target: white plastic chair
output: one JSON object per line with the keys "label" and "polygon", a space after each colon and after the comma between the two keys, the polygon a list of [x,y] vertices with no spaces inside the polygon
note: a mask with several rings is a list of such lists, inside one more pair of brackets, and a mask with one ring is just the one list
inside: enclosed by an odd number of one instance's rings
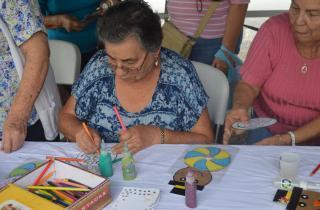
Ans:
{"label": "white plastic chair", "polygon": [[77,79],[79,77],[81,65],[81,54],[79,48],[74,44],[66,41],[56,40],[49,40],[50,56],[50,63],[52,67],[54,72],[55,78],[57,84],[70,85],[72,85]]}
{"label": "white plastic chair", "polygon": [[208,109],[211,121],[211,122],[216,124],[216,131],[215,142],[217,141],[219,132],[220,126],[224,124],[224,121],[228,103],[229,91],[229,86],[228,81],[225,75],[219,70],[209,65],[194,61],[192,62],[196,70],[205,90],[209,97],[208,105]]}

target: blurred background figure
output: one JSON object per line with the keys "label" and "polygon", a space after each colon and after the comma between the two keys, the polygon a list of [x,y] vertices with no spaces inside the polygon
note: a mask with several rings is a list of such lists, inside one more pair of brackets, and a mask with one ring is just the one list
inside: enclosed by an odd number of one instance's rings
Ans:
{"label": "blurred background figure", "polygon": [[68,41],[73,43],[78,46],[81,52],[82,57],[82,61],[81,65],[84,66],[93,54],[96,52],[98,44],[98,37],[96,31],[96,18],[88,18],[92,13],[96,12],[96,10],[99,6],[101,0],[94,0],[90,1],[84,0],[38,0],[40,5],[41,11],[44,16],[44,22],[48,32],[48,39],[54,39]]}
{"label": "blurred background figure", "polygon": [[[43,21],[37,0],[24,1],[22,0],[0,0],[0,24],[1,22],[0,35],[0,127],[1,149],[7,152],[11,152],[21,148],[25,140],[39,141],[50,140],[59,140],[56,124],[57,112],[60,107],[60,102],[54,79],[52,72],[48,73],[49,55],[49,51],[48,42]],[[42,89],[44,89],[43,85],[47,75],[47,81],[51,81],[52,86],[49,88],[45,85],[46,94],[39,94]],[[38,105],[41,98],[41,104],[45,104],[45,108]],[[21,55],[17,52],[21,51]]]}
{"label": "blurred background figure", "polygon": [[[98,38],[96,30],[97,18],[103,14],[103,13],[108,7],[113,5],[117,0],[67,0],[38,0],[40,5],[41,11],[44,16],[44,23],[48,32],[48,38],[50,39],[67,41],[73,43],[80,48],[81,56],[81,71],[95,52],[97,51],[99,47]],[[70,86],[64,85],[59,85],[59,89],[62,101],[64,103],[70,95],[71,90]]]}
{"label": "blurred background figure", "polygon": [[[219,6],[211,17],[204,31],[198,39],[192,50],[189,59],[212,65],[226,73],[228,69],[227,61],[215,58],[215,54],[219,51],[222,45],[231,52],[237,54],[239,51],[242,38],[242,32],[243,24],[247,9],[250,0],[221,0]],[[167,11],[171,21],[172,21],[179,30],[189,36],[193,36],[199,24],[201,17],[205,15],[209,6],[212,1],[210,0],[167,0]],[[233,62],[230,56],[227,55],[227,59]],[[222,52],[227,54],[225,51]]]}
{"label": "blurred background figure", "polygon": [[[246,140],[248,144],[279,145],[290,145],[296,143],[302,145],[320,145],[320,99],[319,84],[320,73],[319,69],[320,63],[320,2],[313,0],[297,0],[292,1],[288,12],[272,17],[262,25],[253,42],[246,59],[241,69],[241,73],[242,79],[239,83],[235,91],[233,108],[228,114],[225,121],[224,143],[227,144],[234,131],[231,127],[233,123],[238,121],[245,122],[251,117],[267,117],[276,119],[277,123],[268,127],[249,131]],[[253,116],[248,116],[248,109],[253,107]]]}

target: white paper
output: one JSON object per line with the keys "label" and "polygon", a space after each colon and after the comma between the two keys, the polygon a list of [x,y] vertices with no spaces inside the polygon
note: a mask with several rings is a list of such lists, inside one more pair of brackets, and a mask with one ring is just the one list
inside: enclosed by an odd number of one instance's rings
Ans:
{"label": "white paper", "polygon": [[134,210],[153,210],[159,198],[160,193],[160,189],[148,188],[147,188],[125,187],[124,187],[118,197],[113,204],[111,208],[111,210],[129,210],[127,209]]}

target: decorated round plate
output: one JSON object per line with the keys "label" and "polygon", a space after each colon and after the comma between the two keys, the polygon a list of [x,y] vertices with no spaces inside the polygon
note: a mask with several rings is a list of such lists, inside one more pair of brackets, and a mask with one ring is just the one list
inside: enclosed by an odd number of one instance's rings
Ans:
{"label": "decorated round plate", "polygon": [[[206,171],[204,171],[194,170],[194,177],[196,181],[196,184],[200,186],[204,186],[210,183],[212,179],[212,176],[210,172]],[[185,182],[186,176],[189,170],[189,167],[187,167],[179,170],[174,174],[173,179],[174,181],[181,182]]]}
{"label": "decorated round plate", "polygon": [[35,169],[40,166],[43,162],[27,162],[29,163],[25,163],[15,168],[9,173],[8,178],[19,177],[24,175]]}
{"label": "decorated round plate", "polygon": [[230,154],[226,151],[216,147],[203,147],[190,151],[188,151],[185,156],[184,159],[185,164],[189,166],[197,169],[201,171],[219,171],[219,170],[223,169],[230,164],[231,160],[231,158]]}
{"label": "decorated round plate", "polygon": [[277,121],[276,119],[270,118],[252,118],[247,123],[237,122],[236,122],[231,126],[236,129],[247,130],[253,130],[259,128],[270,126],[276,123]]}

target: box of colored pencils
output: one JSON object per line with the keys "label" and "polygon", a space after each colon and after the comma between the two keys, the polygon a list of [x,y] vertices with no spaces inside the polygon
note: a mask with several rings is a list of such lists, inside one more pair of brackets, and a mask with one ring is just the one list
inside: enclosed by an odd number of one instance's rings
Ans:
{"label": "box of colored pencils", "polygon": [[111,197],[109,184],[109,180],[102,177],[59,160],[49,160],[42,165],[9,185],[0,192],[0,204],[9,200],[18,202],[32,209],[68,209],[72,210],[77,209],[85,210],[90,209],[101,209],[111,202]]}

